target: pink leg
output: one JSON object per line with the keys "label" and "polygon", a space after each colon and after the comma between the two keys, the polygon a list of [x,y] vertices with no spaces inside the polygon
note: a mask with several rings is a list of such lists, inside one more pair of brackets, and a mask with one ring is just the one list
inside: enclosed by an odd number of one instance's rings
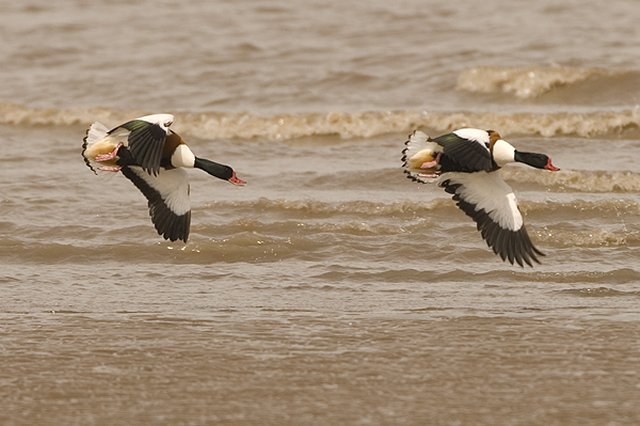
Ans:
{"label": "pink leg", "polygon": [[434,167],[438,165],[442,154],[440,153],[439,152],[436,156],[435,160],[429,162],[425,162],[419,167],[422,169],[429,169]]}
{"label": "pink leg", "polygon": [[434,160],[429,162],[425,162],[419,167],[422,169],[429,169],[434,167],[438,164],[436,160]]}
{"label": "pink leg", "polygon": [[107,154],[98,155],[94,158],[96,162],[101,162],[110,160],[114,159],[117,155],[118,150],[124,145],[122,143],[118,143],[112,152],[111,152]]}

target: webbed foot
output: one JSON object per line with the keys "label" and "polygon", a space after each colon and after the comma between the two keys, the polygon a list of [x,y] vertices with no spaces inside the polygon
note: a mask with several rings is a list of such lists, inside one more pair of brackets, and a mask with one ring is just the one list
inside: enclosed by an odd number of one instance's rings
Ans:
{"label": "webbed foot", "polygon": [[118,152],[118,151],[123,145],[122,143],[118,143],[111,153],[98,155],[94,158],[96,162],[101,162],[108,161],[113,159],[117,156]]}

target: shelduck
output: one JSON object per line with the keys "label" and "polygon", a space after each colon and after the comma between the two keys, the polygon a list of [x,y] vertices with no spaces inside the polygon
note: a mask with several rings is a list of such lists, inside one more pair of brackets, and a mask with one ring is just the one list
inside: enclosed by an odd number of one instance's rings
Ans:
{"label": "shelduck", "polygon": [[231,167],[202,158],[196,157],[181,137],[170,129],[175,117],[170,114],[153,114],[134,119],[109,130],[105,125],[95,121],[87,130],[82,147],[82,155],[87,166],[96,174],[96,170],[107,172],[121,172],[147,197],[150,216],[158,234],[171,241],[181,240],[187,242],[190,230],[191,211],[189,195],[190,188],[185,168],[197,168],[235,185],[245,185],[245,181],[237,177],[235,172]]}
{"label": "shelduck", "polygon": [[539,263],[538,256],[545,256],[533,244],[527,232],[513,191],[495,171],[509,163],[516,162],[523,163],[535,168],[558,171],[548,156],[544,154],[518,151],[495,131],[470,128],[463,128],[432,139],[422,131],[416,130],[409,137],[402,152],[403,167],[408,178],[421,183],[435,182],[450,194],[458,207],[476,222],[477,228],[488,245],[503,261],[507,260],[512,264],[533,266],[532,261]]}

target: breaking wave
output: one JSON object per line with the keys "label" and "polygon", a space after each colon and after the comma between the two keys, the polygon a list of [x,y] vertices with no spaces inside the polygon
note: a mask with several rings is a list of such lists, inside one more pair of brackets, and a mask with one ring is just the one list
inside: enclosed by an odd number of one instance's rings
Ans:
{"label": "breaking wave", "polygon": [[[192,238],[186,246],[158,240],[146,222],[133,226],[118,223],[103,232],[110,234],[108,245],[102,235],[87,241],[74,240],[77,236],[95,233],[95,229],[81,226],[52,227],[45,238],[36,240],[24,237],[31,225],[4,224],[4,229],[11,229],[0,253],[4,258],[56,264],[80,262],[92,259],[98,262],[135,260],[154,264],[167,262],[211,264],[212,259],[222,262],[269,262],[292,258],[320,261],[340,247],[347,253],[365,253],[370,256],[394,257],[398,259],[410,258],[419,252],[428,253],[432,260],[437,256],[460,255],[461,251],[477,251],[480,239],[470,246],[461,245],[460,241],[474,234],[474,224],[458,211],[451,199],[443,198],[428,203],[410,202],[377,203],[366,201],[331,202],[259,199],[250,201],[222,201],[209,204],[212,210],[234,211],[240,217],[252,215],[256,218],[220,222],[206,219],[204,213],[192,230]],[[640,209],[637,201],[610,201],[534,202],[526,201],[521,202],[532,238],[543,246],[564,249],[620,248],[634,251],[640,244],[640,235],[635,220]],[[454,244],[440,253],[439,247],[443,245]],[[139,250],[142,243],[146,250]]]}
{"label": "breaking wave", "polygon": [[[525,166],[509,166],[499,170],[502,177],[517,191],[533,191],[563,193],[625,194],[635,194],[640,193],[640,172],[625,170],[574,170],[564,169],[554,173],[544,172]],[[389,168],[379,173],[356,171],[350,171],[342,172],[345,187],[354,189],[369,188],[383,188],[387,190],[396,190],[394,176],[399,173],[400,169]],[[308,185],[315,188],[331,188],[335,183],[330,176],[324,175],[314,179],[309,178]],[[425,185],[435,185],[435,181]],[[303,180],[299,185],[307,185]],[[412,184],[411,186],[420,186],[420,184]]]}
{"label": "breaking wave", "polygon": [[[351,217],[355,220],[375,219],[383,217],[390,217],[406,219],[412,219],[424,217],[426,213],[447,216],[453,211],[457,210],[455,204],[443,193],[443,197],[430,201],[401,201],[385,203],[361,200],[355,200],[343,202],[329,202],[313,200],[260,199],[249,201],[220,201],[206,204],[205,207],[216,211],[227,210],[233,211],[240,215],[249,212],[260,215],[264,215],[289,219],[297,218],[314,219],[328,219],[336,216]],[[620,199],[557,201],[552,200],[536,201],[531,201],[521,197],[519,204],[524,212],[561,219],[574,217],[578,214],[582,217],[606,218],[637,217],[640,212],[640,202],[630,199]]]}
{"label": "breaking wave", "polygon": [[[186,135],[207,139],[251,139],[288,140],[305,137],[334,136],[345,138],[367,138],[392,133],[407,133],[417,128],[425,128],[437,133],[463,127],[495,128],[505,135],[539,135],[547,137],[573,135],[582,137],[603,136],[620,137],[635,137],[640,135],[640,107],[615,111],[533,113],[529,112],[507,113],[481,112],[438,112],[405,110],[397,111],[340,112],[285,114],[263,116],[251,113],[204,112],[174,112],[176,119],[175,130]],[[18,126],[53,126],[86,125],[97,120],[114,126],[138,116],[145,115],[151,111],[124,111],[103,108],[36,109],[14,104],[0,104],[0,124]]]}
{"label": "breaking wave", "polygon": [[540,173],[520,167],[512,167],[501,171],[505,179],[519,189],[532,185],[536,187],[558,192],[607,193],[635,193],[640,192],[640,173],[629,171],[591,171],[565,170],[555,173]]}
{"label": "breaking wave", "polygon": [[584,68],[561,66],[542,67],[538,66],[522,67],[504,67],[486,66],[471,68],[460,73],[457,83],[458,89],[474,93],[500,93],[512,95],[521,99],[531,99],[539,97],[558,88],[584,84],[581,90],[586,94],[593,94],[594,87],[636,87],[640,82],[640,73],[627,70],[612,70],[601,68]]}

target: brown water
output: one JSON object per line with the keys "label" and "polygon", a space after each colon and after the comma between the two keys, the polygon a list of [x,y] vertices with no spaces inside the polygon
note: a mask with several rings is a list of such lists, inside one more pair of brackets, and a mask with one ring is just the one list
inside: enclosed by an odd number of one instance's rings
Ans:
{"label": "brown water", "polygon": [[[67,1],[1,2],[0,131],[3,149],[0,158],[0,425],[63,424],[259,424],[634,425],[640,423],[640,50],[640,7],[635,0],[596,3],[543,1],[524,4],[502,1],[421,2],[252,2],[108,2],[98,5]],[[548,153],[563,171],[554,174],[513,165],[501,172],[516,190],[532,240],[547,256],[533,269],[506,265],[488,250],[473,225],[438,187],[410,183],[400,170],[400,152],[407,134],[417,126],[434,135],[462,126],[494,128],[520,149]],[[161,241],[151,225],[143,196],[122,176],[93,176],[80,159],[80,146],[86,125],[97,119],[114,126],[132,117],[157,111],[176,114],[175,127],[198,155],[231,164],[249,184],[241,189],[190,171],[193,209],[191,240],[185,245]]]}

